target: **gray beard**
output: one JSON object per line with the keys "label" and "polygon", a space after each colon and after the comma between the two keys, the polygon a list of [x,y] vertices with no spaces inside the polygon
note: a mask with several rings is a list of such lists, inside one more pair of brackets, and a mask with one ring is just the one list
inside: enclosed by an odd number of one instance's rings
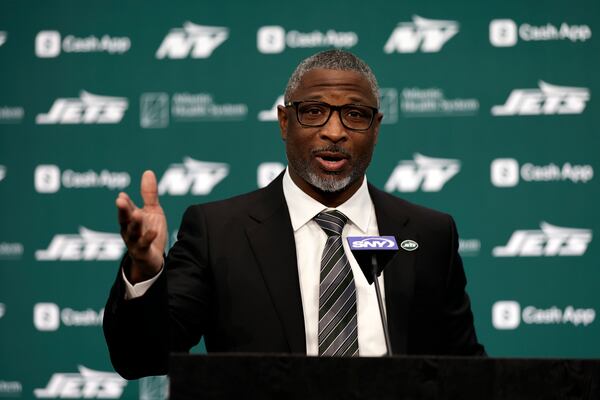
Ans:
{"label": "gray beard", "polygon": [[[288,153],[288,162],[289,168],[293,169],[295,173],[315,188],[327,193],[332,193],[339,192],[345,189],[351,184],[363,176],[368,166],[368,161],[361,159],[357,160],[355,167],[347,177],[341,177],[336,173],[329,173],[324,176],[318,174],[311,170],[309,163],[299,158],[291,157]],[[347,153],[342,149],[334,145],[329,147],[315,150],[313,151],[334,151]]]}
{"label": "gray beard", "polygon": [[352,181],[353,176],[351,175],[344,178],[340,178],[335,175],[329,175],[326,177],[322,177],[312,172],[304,170],[299,175],[309,183],[313,186],[319,189],[324,192],[328,192],[332,193],[341,191],[347,187]]}

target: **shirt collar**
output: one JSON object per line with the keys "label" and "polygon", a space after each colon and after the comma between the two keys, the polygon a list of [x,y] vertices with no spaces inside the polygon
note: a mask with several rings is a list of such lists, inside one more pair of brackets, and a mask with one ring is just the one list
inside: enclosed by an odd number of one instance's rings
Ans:
{"label": "shirt collar", "polygon": [[[303,191],[294,183],[289,174],[289,170],[287,167],[282,181],[284,196],[286,200],[293,228],[295,232],[307,223],[311,221],[318,213],[331,208],[327,207],[311,197]],[[366,234],[370,221],[373,205],[368,190],[366,175],[362,184],[352,197],[342,204],[335,208],[348,217],[349,221],[353,223],[359,229]]]}

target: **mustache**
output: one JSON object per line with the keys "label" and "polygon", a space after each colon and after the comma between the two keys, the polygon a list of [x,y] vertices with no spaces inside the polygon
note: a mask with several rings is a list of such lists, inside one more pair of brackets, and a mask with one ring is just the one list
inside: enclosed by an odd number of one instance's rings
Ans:
{"label": "mustache", "polygon": [[338,153],[342,154],[347,157],[350,158],[351,156],[350,152],[338,145],[332,145],[328,146],[314,149],[310,152],[313,156],[318,153],[323,152],[331,152]]}

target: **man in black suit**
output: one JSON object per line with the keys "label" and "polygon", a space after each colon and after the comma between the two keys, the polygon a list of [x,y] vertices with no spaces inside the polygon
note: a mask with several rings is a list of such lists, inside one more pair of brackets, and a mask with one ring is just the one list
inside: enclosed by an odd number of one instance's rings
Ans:
{"label": "man in black suit", "polygon": [[421,207],[384,193],[366,182],[365,172],[371,160],[383,115],[378,110],[378,84],[369,67],[352,53],[331,49],[308,58],[297,67],[286,88],[285,105],[278,107],[279,124],[288,160],[288,168],[266,188],[227,200],[189,207],[183,217],[177,241],[167,257],[163,257],[167,236],[166,219],[158,201],[156,179],[151,170],[144,173],[141,186],[144,208],[138,208],[124,192],[116,199],[122,236],[128,248],[105,309],[104,330],[114,368],[126,378],[166,373],[168,352],[189,350],[204,336],[208,352],[296,353],[309,355],[374,356],[385,354],[385,343],[373,290],[368,284],[341,238],[350,235],[394,235],[398,241],[411,240],[419,245],[414,251],[401,249],[383,272],[382,281],[393,352],[399,354],[485,355],[476,337],[454,222],[449,215]]}

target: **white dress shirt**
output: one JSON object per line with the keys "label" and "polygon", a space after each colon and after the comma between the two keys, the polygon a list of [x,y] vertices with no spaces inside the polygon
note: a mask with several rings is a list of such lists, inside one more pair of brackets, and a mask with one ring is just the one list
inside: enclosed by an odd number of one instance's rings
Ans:
{"label": "white dress shirt", "polygon": [[[330,209],[303,192],[292,180],[287,169],[283,179],[283,190],[290,215],[295,239],[299,279],[304,315],[307,355],[318,355],[318,329],[320,272],[321,258],[328,236],[313,219],[320,212]],[[349,218],[342,232],[344,250],[351,266],[354,277],[356,289],[359,356],[380,356],[386,353],[385,340],[374,285],[369,285],[362,271],[353,257],[346,240],[346,236],[378,236],[378,229],[374,207],[370,197],[365,177],[362,185],[352,197],[336,208]],[[379,276],[383,299],[385,297],[383,286],[383,276]]]}
{"label": "white dress shirt", "polygon": [[[318,356],[318,323],[320,272],[321,257],[328,236],[313,219],[320,212],[330,209],[303,192],[292,180],[287,169],[283,178],[283,190],[292,223],[296,248],[298,271],[304,316],[307,355]],[[354,277],[356,288],[359,356],[380,356],[386,353],[385,339],[374,286],[369,284],[353,256],[345,239],[348,236],[378,236],[378,229],[374,207],[369,194],[365,177],[362,185],[352,197],[336,208],[349,218],[342,232],[344,250],[349,260]],[[125,299],[140,297],[151,287],[163,270],[149,280],[132,285],[122,273],[126,288]],[[382,274],[379,278],[383,298],[385,298]]]}

